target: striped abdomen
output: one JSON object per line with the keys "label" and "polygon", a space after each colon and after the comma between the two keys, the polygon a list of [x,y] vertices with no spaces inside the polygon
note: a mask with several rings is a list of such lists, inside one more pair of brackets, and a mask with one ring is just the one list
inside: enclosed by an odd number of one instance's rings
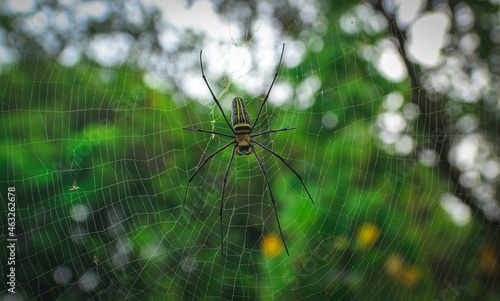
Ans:
{"label": "striped abdomen", "polygon": [[251,130],[250,117],[244,102],[241,98],[237,97],[233,99],[232,104],[231,121],[236,134],[241,134],[250,133]]}

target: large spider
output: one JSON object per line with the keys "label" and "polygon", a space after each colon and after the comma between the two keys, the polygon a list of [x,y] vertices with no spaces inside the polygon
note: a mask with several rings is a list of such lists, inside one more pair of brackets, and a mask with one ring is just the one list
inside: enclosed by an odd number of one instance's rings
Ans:
{"label": "large spider", "polygon": [[269,190],[281,237],[286,251],[289,257],[289,253],[281,229],[274,199],[267,175],[265,169],[256,152],[253,143],[254,143],[275,156],[281,160],[286,166],[292,170],[301,182],[313,204],[315,204],[303,181],[299,174],[285,161],[283,157],[252,138],[265,134],[296,129],[294,128],[286,128],[275,130],[270,130],[254,134],[251,133],[257,122],[264,106],[268,98],[273,85],[278,75],[284,51],[285,45],[283,42],[283,48],[276,72],[270,87],[258,112],[255,122],[251,126],[250,117],[244,102],[240,97],[234,98],[232,102],[231,120],[232,126],[226,117],[219,102],[212,91],[208,83],[204,74],[202,60],[202,51],[200,51],[200,64],[203,78],[215,102],[219,108],[229,128],[234,134],[234,136],[214,131],[209,131],[200,129],[182,128],[188,130],[214,134],[234,139],[207,157],[195,171],[189,179],[186,190],[182,206],[183,211],[186,198],[191,181],[198,172],[210,159],[223,150],[234,144],[223,182],[220,210],[221,242],[221,254],[224,255],[223,240],[222,215],[224,194],[228,175],[233,158],[235,153],[239,155],[247,155],[254,154],[266,181],[267,186]]}

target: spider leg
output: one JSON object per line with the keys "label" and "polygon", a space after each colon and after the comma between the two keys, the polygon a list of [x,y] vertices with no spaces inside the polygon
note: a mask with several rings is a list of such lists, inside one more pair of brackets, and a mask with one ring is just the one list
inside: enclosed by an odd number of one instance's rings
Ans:
{"label": "spider leg", "polygon": [[204,80],[206,84],[209,89],[212,96],[215,102],[219,108],[225,120],[232,132],[236,134],[236,133],[230,124],[224,113],[224,112],[219,102],[212,91],[207,80],[206,79],[203,68],[202,59],[202,50],[200,50],[200,64],[202,73],[202,77]]}
{"label": "spider leg", "polygon": [[185,128],[181,128],[185,130],[186,130],[202,132],[207,133],[215,134],[227,137],[234,139],[235,137],[230,135],[214,131],[210,131],[199,129]]}
{"label": "spider leg", "polygon": [[286,166],[292,170],[301,182],[303,186],[311,200],[314,205],[314,202],[303,181],[300,175],[284,160],[284,158],[272,150],[266,147],[260,143],[254,140],[251,140],[251,142],[255,143],[264,149],[271,153],[282,161]]}
{"label": "spider leg", "polygon": [[237,147],[237,145],[234,145],[232,152],[223,181],[222,193],[221,197],[220,212],[220,220],[221,240],[221,253],[222,257],[224,256],[223,245],[223,233],[222,220],[223,202],[226,184],[227,178],[229,173],[230,167],[234,157],[235,151]]}
{"label": "spider leg", "polygon": [[266,103],[269,96],[271,90],[276,79],[278,75],[279,70],[281,63],[284,51],[285,45],[285,43],[283,43],[283,46],[281,55],[279,63],[277,69],[270,87],[267,93],[259,110],[256,118],[252,127],[252,131],[253,129],[257,123],[258,119],[265,104]]}
{"label": "spider leg", "polygon": [[292,128],[286,128],[275,130],[270,130],[254,134],[250,135],[251,138],[266,134],[271,133],[283,131],[297,129],[294,127]]}
{"label": "spider leg", "polygon": [[253,154],[254,154],[256,158],[260,168],[265,178],[267,186],[269,190],[276,217],[278,226],[283,243],[288,256],[289,256],[288,248],[287,247],[284,239],[279,220],[277,211],[276,206],[272,192],[267,175],[267,174],[264,167],[257,154],[254,147],[250,146],[253,150]]}
{"label": "spider leg", "polygon": [[210,155],[206,158],[203,162],[195,171],[189,179],[184,198],[182,206],[182,211],[180,212],[183,212],[184,207],[189,187],[191,182],[194,177],[203,166],[213,157],[218,153],[225,149],[232,144],[236,142],[237,141],[232,141],[227,144]]}

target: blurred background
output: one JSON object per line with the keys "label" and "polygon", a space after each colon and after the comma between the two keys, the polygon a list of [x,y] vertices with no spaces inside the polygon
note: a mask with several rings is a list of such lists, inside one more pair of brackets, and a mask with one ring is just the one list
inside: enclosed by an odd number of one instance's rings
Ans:
{"label": "blurred background", "polygon": [[[391,0],[344,1],[308,0],[254,1],[154,1],[8,0],[0,3],[0,94],[1,116],[0,145],[2,220],[7,220],[7,187],[16,189],[16,295],[3,290],[0,300],[463,300],[500,300],[498,262],[500,213],[499,200],[500,26],[499,1]],[[205,74],[228,117],[232,98],[243,97],[253,121],[276,71],[283,42],[286,46],[280,72],[255,131],[293,127],[298,129],[258,137],[260,142],[279,153],[302,177],[316,204],[312,205],[298,178],[277,158],[257,147],[267,172],[290,257],[283,247],[265,180],[253,156],[236,156],[229,170],[223,213],[224,258],[221,254],[219,216],[222,181],[231,154],[229,149],[215,156],[192,180],[183,213],[180,209],[189,177],[208,155],[227,143],[227,138],[182,130],[186,127],[231,133],[201,76],[199,56],[202,49]],[[2,283],[7,283],[9,249],[2,247]],[[3,246],[7,244],[8,224],[2,221]]]}

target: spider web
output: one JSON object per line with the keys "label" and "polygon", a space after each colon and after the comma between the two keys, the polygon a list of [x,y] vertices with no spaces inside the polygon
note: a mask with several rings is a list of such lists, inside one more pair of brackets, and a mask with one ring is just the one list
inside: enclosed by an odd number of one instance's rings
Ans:
{"label": "spider web", "polygon": [[[223,137],[181,130],[186,127],[231,133],[201,78],[197,49],[178,56],[190,56],[188,65],[199,79],[194,86],[181,86],[182,94],[174,88],[175,77],[164,87],[151,71],[124,66],[106,68],[86,59],[71,67],[58,64],[57,59],[20,51],[19,55],[32,57],[20,67],[5,67],[1,78],[2,88],[2,200],[5,205],[7,186],[16,188],[16,298],[4,291],[2,298],[34,299],[159,300],[237,300],[384,299],[416,299],[475,298],[484,292],[499,295],[490,287],[496,280],[496,250],[487,233],[489,225],[481,222],[455,194],[460,187],[438,168],[440,154],[431,147],[443,135],[423,133],[415,104],[411,102],[412,86],[409,78],[391,81],[381,76],[374,59],[382,48],[363,38],[375,40],[385,27],[357,39],[353,30],[363,25],[360,12],[368,6],[362,4],[345,10],[338,22],[332,22],[302,43],[287,37],[283,66],[254,132],[293,127],[297,129],[260,136],[255,139],[278,153],[301,175],[314,200],[313,206],[296,175],[273,155],[255,146],[266,170],[290,256],[284,251],[266,182],[254,156],[236,156],[230,168],[222,212],[224,255],[222,258],[219,214],[223,179],[231,154],[231,146],[210,160],[191,182],[183,213],[180,209],[189,178],[206,157],[230,141]],[[203,51],[205,73],[228,118],[233,97],[243,97],[253,121],[272,80],[281,49],[281,41],[267,47],[257,43],[265,28],[260,26],[250,42]],[[239,51],[252,64],[241,74],[238,68],[222,73],[214,52]],[[302,47],[309,49],[302,58],[308,65],[289,63]],[[461,111],[465,104],[456,101],[439,111]],[[450,138],[487,140],[456,133]],[[2,260],[2,276],[11,265]],[[321,53],[324,46],[334,53]],[[254,41],[256,52],[249,52]],[[494,267],[489,271],[484,260]],[[9,233],[5,225],[1,234]]]}

